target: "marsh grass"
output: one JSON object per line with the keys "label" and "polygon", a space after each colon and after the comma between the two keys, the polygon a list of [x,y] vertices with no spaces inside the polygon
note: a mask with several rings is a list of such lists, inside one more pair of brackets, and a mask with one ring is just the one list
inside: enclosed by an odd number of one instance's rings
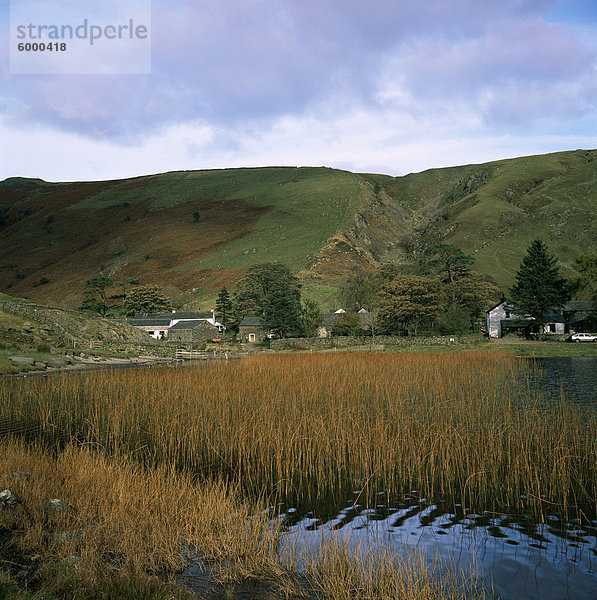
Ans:
{"label": "marsh grass", "polygon": [[3,381],[0,388],[0,432],[14,431],[26,438],[52,446],[76,443],[147,466],[170,468],[202,480],[220,479],[238,486],[247,496],[289,501],[315,502],[322,497],[342,501],[357,488],[365,499],[377,490],[416,490],[428,497],[455,498],[474,510],[518,510],[541,516],[545,510],[557,510],[564,516],[583,503],[594,502],[596,490],[595,472],[597,451],[595,414],[561,402],[547,405],[532,392],[521,375],[527,364],[516,357],[483,351],[434,355],[390,354],[279,355],[256,357],[241,362],[209,365],[191,369],[164,369],[73,374],[25,381]]}
{"label": "marsh grass", "polygon": [[[259,598],[290,598],[408,600],[453,599],[483,597],[483,590],[475,583],[437,578],[430,563],[416,553],[397,554],[378,547],[354,548],[339,539],[324,540],[318,553],[304,553],[297,544],[280,545],[280,526],[256,501],[249,505],[226,483],[200,483],[166,468],[144,468],[123,458],[107,458],[90,449],[69,445],[52,456],[38,447],[11,440],[0,442],[0,486],[10,486],[19,499],[18,507],[0,509],[0,530],[12,546],[11,560],[0,561],[0,598],[4,592],[25,599],[34,597],[92,599],[182,599],[193,595],[172,585],[174,575],[193,561],[207,567],[210,582],[224,584],[239,582],[249,589],[248,581],[266,582],[268,594]],[[37,577],[31,579],[31,596],[18,587],[5,569],[7,564],[34,569]],[[67,508],[57,513],[49,513],[45,505],[52,496],[62,499]],[[76,566],[63,563],[65,557],[76,557]]]}

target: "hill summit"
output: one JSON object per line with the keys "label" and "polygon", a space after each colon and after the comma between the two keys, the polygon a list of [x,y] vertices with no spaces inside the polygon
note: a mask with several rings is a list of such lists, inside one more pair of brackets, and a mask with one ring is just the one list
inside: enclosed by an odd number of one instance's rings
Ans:
{"label": "hill summit", "polygon": [[425,245],[441,242],[457,245],[476,259],[475,270],[490,275],[504,289],[510,286],[526,248],[534,238],[541,237],[561,262],[563,275],[571,275],[570,266],[576,256],[597,251],[597,150],[579,150],[457,167],[433,169],[400,177],[357,173],[321,167],[274,167],[172,172],[115,181],[50,183],[38,179],[10,178],[0,183],[0,291],[51,304],[72,307],[80,305],[85,281],[102,272],[117,281],[137,279],[146,284],[161,283],[168,294],[190,304],[211,302],[221,287],[234,285],[253,264],[280,260],[301,278],[306,295],[332,304],[340,287],[356,273],[371,271],[384,262],[409,263]]}

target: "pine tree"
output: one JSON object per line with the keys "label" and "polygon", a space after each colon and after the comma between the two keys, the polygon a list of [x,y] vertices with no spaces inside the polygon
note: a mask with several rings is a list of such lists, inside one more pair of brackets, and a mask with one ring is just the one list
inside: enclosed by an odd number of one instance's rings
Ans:
{"label": "pine tree", "polygon": [[84,293],[87,297],[81,306],[80,309],[98,313],[105,317],[110,307],[108,304],[108,294],[107,289],[113,287],[114,283],[112,279],[101,274],[86,281]]}
{"label": "pine tree", "polygon": [[218,319],[225,325],[226,325],[231,321],[232,317],[232,312],[233,308],[231,299],[229,293],[225,287],[219,293],[216,302],[216,314]]}
{"label": "pine tree", "polygon": [[263,325],[267,328],[275,330],[280,337],[285,337],[299,333],[301,329],[301,322],[302,310],[300,298],[300,291],[282,283],[271,288],[265,299],[264,308],[262,319]]}
{"label": "pine tree", "polygon": [[510,291],[511,300],[509,303],[514,313],[534,319],[541,332],[545,320],[545,313],[550,309],[562,307],[569,297],[566,281],[560,276],[556,258],[549,254],[547,247],[540,239],[535,239],[527,250],[527,255],[523,258],[516,276],[515,284]]}

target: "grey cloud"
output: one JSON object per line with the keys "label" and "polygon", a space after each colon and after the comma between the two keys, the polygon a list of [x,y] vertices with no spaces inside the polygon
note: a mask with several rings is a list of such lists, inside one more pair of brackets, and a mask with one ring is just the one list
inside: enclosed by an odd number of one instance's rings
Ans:
{"label": "grey cloud", "polygon": [[[175,122],[204,121],[230,128],[267,123],[279,116],[305,113],[322,102],[337,98],[339,103],[374,105],[384,66],[391,60],[396,64],[395,74],[415,98],[469,98],[478,109],[487,111],[488,118],[503,118],[488,98],[500,98],[500,88],[518,91],[529,81],[551,90],[556,83],[580,81],[594,63],[594,56],[562,28],[542,22],[536,13],[550,2],[535,0],[482,2],[471,0],[413,2],[389,0],[231,0],[225,3],[210,0],[172,5],[154,1],[152,32],[152,75],[144,76],[11,77],[5,73],[2,80],[9,106],[8,115],[17,123],[42,123],[96,138],[107,138],[130,144]],[[567,106],[575,101],[571,93]]]}

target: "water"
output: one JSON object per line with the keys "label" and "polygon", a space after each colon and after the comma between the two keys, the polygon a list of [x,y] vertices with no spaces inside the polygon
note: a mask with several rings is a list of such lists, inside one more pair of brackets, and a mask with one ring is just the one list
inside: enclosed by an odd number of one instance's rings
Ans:
{"label": "water", "polygon": [[[504,600],[597,600],[597,524],[595,505],[584,511],[589,517],[580,522],[576,520],[564,521],[556,514],[546,515],[543,523],[522,515],[508,514],[507,508],[499,513],[472,513],[462,506],[445,501],[422,498],[414,489],[411,494],[397,499],[381,492],[371,506],[362,506],[363,499],[358,491],[341,506],[320,506],[316,509],[298,506],[282,510],[282,546],[314,551],[330,537],[343,539],[353,547],[369,547],[373,545],[390,549],[398,555],[414,550],[422,552],[435,573],[444,568],[476,573],[485,587]],[[531,370],[530,386],[540,392],[547,401],[565,399],[591,410],[597,410],[597,358],[585,357],[531,359],[535,368]],[[200,591],[199,585],[213,585],[195,566],[186,573],[186,585]],[[241,598],[256,597],[240,591],[228,597]]]}
{"label": "water", "polygon": [[351,501],[332,518],[326,521],[318,519],[313,513],[299,514],[293,508],[282,514],[286,542],[313,549],[331,534],[357,546],[384,545],[399,554],[415,549],[423,552],[432,565],[434,561],[447,564],[453,569],[469,572],[472,567],[484,585],[504,600],[595,600],[597,596],[597,521],[579,524],[574,521],[563,522],[553,514],[542,525],[522,516],[490,513],[469,514],[459,505],[449,507],[443,502],[432,503],[414,493],[391,505],[381,502],[374,508],[364,508]]}
{"label": "water", "polygon": [[[421,498],[414,489],[410,495],[394,500],[386,493],[379,494],[373,507],[361,506],[362,499],[358,491],[340,507],[320,506],[318,510],[296,506],[282,511],[283,545],[314,551],[330,537],[341,538],[354,547],[368,547],[375,545],[403,554],[414,549],[423,552],[435,572],[444,564],[448,568],[478,574],[481,583],[503,600],[597,600],[597,519],[594,505],[587,512],[592,519],[564,521],[556,514],[546,515],[543,523],[526,516],[509,514],[506,508],[500,513],[472,513],[462,506],[444,501]],[[565,398],[590,410],[597,409],[597,358],[586,357],[534,358],[530,386],[540,392],[547,401]],[[193,583],[186,582],[189,587],[197,589],[197,582],[208,581],[201,574],[191,569],[187,574]],[[236,598],[255,597],[241,593],[229,596]]]}
{"label": "water", "polygon": [[539,389],[546,398],[558,399],[563,393],[567,400],[597,409],[597,357],[558,357],[556,358],[539,358],[531,359],[536,367],[531,377],[531,386]]}
{"label": "water", "polygon": [[[580,524],[575,520],[564,522],[556,515],[548,515],[543,524],[524,516],[492,513],[470,514],[462,506],[428,501],[414,492],[410,495],[391,503],[387,502],[387,494],[380,495],[378,504],[373,508],[363,508],[352,498],[330,518],[293,509],[286,511],[282,516],[288,540],[309,547],[316,547],[325,536],[333,533],[355,544],[387,544],[399,554],[407,548],[422,550],[430,560],[437,559],[465,572],[473,565],[482,582],[504,600],[597,600],[597,518]],[[563,395],[568,401],[580,404],[590,410],[597,409],[597,358],[588,357],[532,358],[536,368],[532,369],[530,385],[547,399],[559,400]],[[595,514],[594,505],[590,513]]]}

